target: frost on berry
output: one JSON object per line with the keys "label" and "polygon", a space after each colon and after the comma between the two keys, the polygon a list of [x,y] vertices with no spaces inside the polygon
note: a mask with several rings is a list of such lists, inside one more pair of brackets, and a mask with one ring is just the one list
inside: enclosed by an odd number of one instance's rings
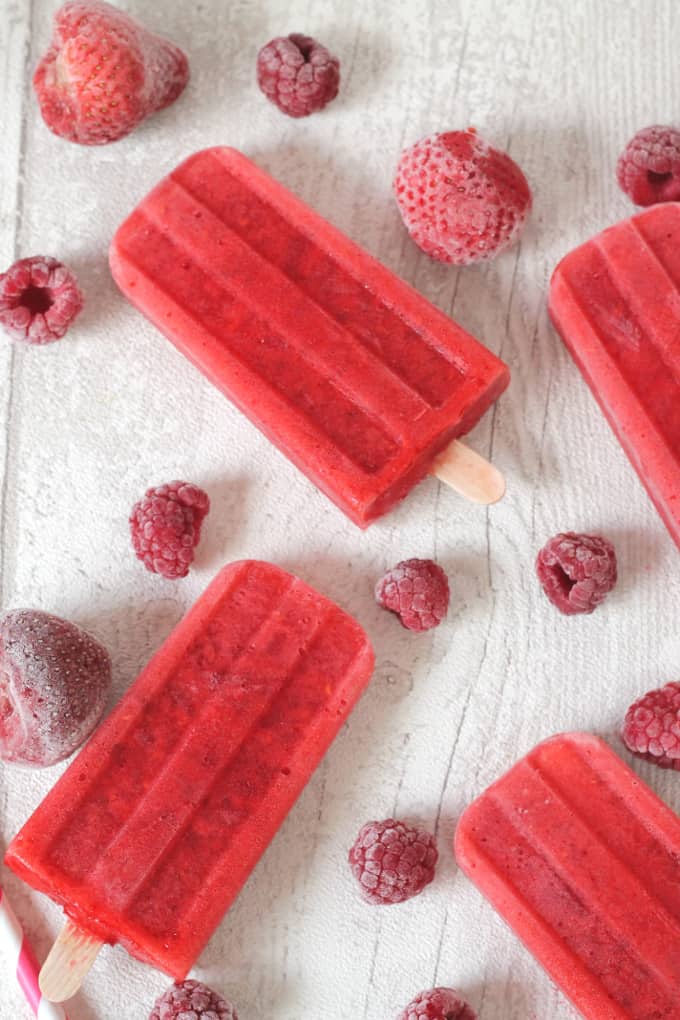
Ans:
{"label": "frost on berry", "polygon": [[111,685],[111,664],[109,654],[101,644],[75,624],[39,610],[17,609],[0,616],[0,760],[31,766],[49,766],[67,757],[83,743],[93,730],[102,715]]}
{"label": "frost on berry", "polygon": [[442,568],[431,560],[413,558],[399,563],[385,574],[378,582],[375,589],[376,600],[382,606],[397,615],[405,628],[416,631],[428,630],[438,625],[446,614],[449,602],[449,586],[447,577]]}
{"label": "frost on berry", "polygon": [[186,576],[193,561],[195,549],[200,539],[202,523],[209,510],[209,497],[203,490],[192,484],[181,481],[174,481],[167,484],[150,488],[142,499],[134,505],[129,520],[133,546],[137,556],[149,570],[170,579],[174,579]]}
{"label": "frost on berry", "polygon": [[622,732],[624,742],[632,753],[661,767],[680,770],[680,682],[670,682],[663,687],[648,693],[631,705],[625,716]]}
{"label": "frost on berry", "polygon": [[0,324],[12,338],[29,344],[42,345],[55,341],[63,337],[83,306],[83,298],[74,275],[69,269],[55,258],[46,256],[34,256],[17,261],[5,272],[0,275]]}
{"label": "frost on berry", "polygon": [[238,1020],[236,1011],[225,999],[202,983],[195,980],[187,980],[169,988],[156,1002],[148,1020]]}
{"label": "frost on berry", "polygon": [[626,146],[617,163],[617,179],[620,186],[636,205],[645,206],[661,202],[680,200],[680,131],[672,127],[655,125],[640,130]]}
{"label": "frost on berry", "polygon": [[354,844],[349,852],[349,861],[352,872],[358,881],[363,899],[373,904],[392,904],[404,901],[418,894],[433,880],[438,853],[434,837],[425,830],[414,828],[392,818],[381,822],[375,821],[367,823],[361,829]]}
{"label": "frost on berry", "polygon": [[522,170],[507,154],[488,145],[473,129],[431,135],[402,152],[393,186],[396,199],[405,225],[415,243],[431,257],[443,262],[463,265],[490,259],[516,241],[530,210],[532,198],[530,189]]}
{"label": "frost on berry", "polygon": [[257,60],[257,78],[261,91],[283,112],[292,117],[303,117],[320,110],[336,97],[339,88],[340,72],[339,60],[313,38],[297,33],[287,36],[273,39],[260,50]]}
{"label": "frost on berry", "polygon": [[476,1020],[477,1014],[458,994],[454,989],[443,987],[436,987],[422,992],[411,1001],[398,1016],[396,1020]]}
{"label": "frost on berry", "polygon": [[33,84],[44,121],[52,132],[73,142],[85,145],[101,145],[123,138],[147,117],[173,103],[187,85],[189,70],[186,55],[169,41],[152,33],[118,7],[100,0],[70,0],[56,11],[51,43],[35,69]]}
{"label": "frost on berry", "polygon": [[601,602],[617,582],[617,564],[615,550],[611,543],[599,536],[578,534],[569,532],[556,535],[540,550],[536,562],[537,575],[547,597],[563,614],[591,613]]}

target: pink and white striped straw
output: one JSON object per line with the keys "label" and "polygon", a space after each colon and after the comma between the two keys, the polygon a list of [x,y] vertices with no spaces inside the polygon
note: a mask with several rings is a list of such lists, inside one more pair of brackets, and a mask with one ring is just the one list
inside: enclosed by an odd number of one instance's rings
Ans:
{"label": "pink and white striped straw", "polygon": [[69,1020],[62,1006],[48,1002],[42,996],[39,988],[38,979],[40,967],[12,908],[6,895],[0,886],[0,953],[7,962],[16,981],[22,989],[27,1000],[38,1020]]}

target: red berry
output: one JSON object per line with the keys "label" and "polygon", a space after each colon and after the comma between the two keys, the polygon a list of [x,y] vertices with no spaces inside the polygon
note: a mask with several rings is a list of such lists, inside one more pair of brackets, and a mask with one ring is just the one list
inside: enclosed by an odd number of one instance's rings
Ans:
{"label": "red berry", "polygon": [[64,759],[80,746],[92,732],[102,715],[111,685],[111,662],[108,652],[101,644],[75,624],[39,610],[19,609],[4,614],[0,619],[0,760],[31,766],[49,766]]}
{"label": "red berry", "polygon": [[200,982],[193,980],[187,980],[179,984],[173,985],[157,1000],[148,1020],[238,1020],[236,1012],[232,1006],[218,994]]}
{"label": "red berry", "polygon": [[619,158],[617,166],[617,179],[620,186],[636,205],[647,206],[652,204],[680,199],[680,132],[675,128],[656,125],[640,130],[628,144]]}
{"label": "red berry", "polygon": [[360,831],[354,844],[349,852],[349,862],[353,873],[359,883],[364,899],[373,904],[392,904],[404,901],[418,894],[433,880],[438,853],[434,837],[426,831],[414,828],[392,818],[381,822],[373,821],[365,824]]}
{"label": "red berry", "polygon": [[336,97],[339,88],[340,72],[339,60],[313,38],[300,34],[292,34],[287,37],[279,37],[272,40],[259,51],[257,62],[257,79],[261,90],[281,111],[293,117],[303,117],[320,110]]}
{"label": "red berry", "polygon": [[134,505],[129,519],[133,545],[137,556],[151,572],[159,573],[171,580],[186,576],[194,556],[194,551],[200,539],[202,522],[209,510],[209,497],[203,490],[192,484],[181,481],[174,481],[168,484],[148,489],[144,497]]}
{"label": "red berry", "polygon": [[663,687],[648,693],[631,705],[626,714],[622,731],[624,743],[632,753],[661,767],[680,770],[680,682],[670,682]]}
{"label": "red berry", "polygon": [[56,12],[53,36],[49,49],[37,66],[33,82],[44,120],[54,133],[71,141],[87,145],[105,144],[124,137],[148,116],[172,103],[183,91],[189,76],[187,57],[175,44],[150,32],[118,8],[99,0],[71,0]]}
{"label": "red berry", "polygon": [[396,1020],[477,1020],[477,1014],[459,995],[453,988],[430,988],[426,991],[422,991],[399,1015]]}
{"label": "red berry", "polygon": [[430,256],[442,262],[463,265],[490,259],[515,241],[531,208],[531,192],[523,172],[507,154],[491,147],[479,137],[474,129],[431,135],[402,152],[393,186],[404,224],[415,243]]}
{"label": "red berry", "polygon": [[422,992],[412,1000],[398,1016],[396,1020],[476,1020],[477,1014],[453,989],[438,987]]}
{"label": "red berry", "polygon": [[17,261],[5,272],[0,275],[0,324],[12,338],[30,344],[43,345],[62,338],[83,307],[83,298],[74,275],[67,267],[52,257],[36,256]]}
{"label": "red berry", "polygon": [[536,572],[545,593],[551,602],[564,614],[591,613],[601,602],[617,582],[617,563],[614,547],[603,537],[568,532],[556,535],[540,550],[536,562]]}
{"label": "red berry", "polygon": [[405,628],[416,631],[428,630],[438,625],[446,614],[449,602],[449,586],[447,577],[443,569],[431,560],[413,558],[399,563],[384,575],[378,582],[375,589],[375,597],[380,605],[396,614]]}

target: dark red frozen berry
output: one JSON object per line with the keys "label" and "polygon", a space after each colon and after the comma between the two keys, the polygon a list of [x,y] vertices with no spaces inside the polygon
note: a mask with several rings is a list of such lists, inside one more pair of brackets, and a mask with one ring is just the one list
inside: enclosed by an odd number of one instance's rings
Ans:
{"label": "dark red frozen berry", "polygon": [[193,484],[181,481],[174,481],[167,484],[148,489],[143,498],[134,505],[129,520],[133,545],[137,556],[149,570],[170,579],[185,577],[194,558],[195,549],[200,539],[202,522],[209,510],[209,497],[203,490]]}
{"label": "dark red frozen berry", "polygon": [[539,553],[536,562],[537,575],[547,597],[564,614],[590,613],[601,603],[617,582],[617,564],[615,550],[611,543],[602,537],[569,532],[558,534],[549,540]]}
{"label": "dark red frozen berry", "polygon": [[340,75],[339,61],[325,47],[309,36],[295,33],[288,36],[273,39],[260,50],[257,60],[257,79],[261,90],[281,111],[293,117],[303,117],[322,109],[338,94]]}
{"label": "dark red frozen berry", "polygon": [[434,837],[425,830],[415,828],[393,818],[382,821],[367,822],[361,829],[349,853],[349,862],[353,873],[359,884],[363,898],[374,904],[392,904],[401,902],[418,894],[433,880],[438,853]]}

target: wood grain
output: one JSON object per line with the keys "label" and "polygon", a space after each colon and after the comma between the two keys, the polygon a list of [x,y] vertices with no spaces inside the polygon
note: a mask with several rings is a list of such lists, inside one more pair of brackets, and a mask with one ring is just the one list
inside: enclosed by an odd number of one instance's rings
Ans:
{"label": "wood grain", "polygon": [[[242,556],[270,557],[328,593],[364,622],[375,644],[378,664],[372,685],[203,956],[195,972],[233,1000],[243,1018],[392,1018],[416,992],[435,983],[458,986],[485,1020],[573,1020],[574,1012],[454,865],[451,842],[457,815],[471,798],[538,740],[561,729],[582,728],[602,733],[618,748],[619,722],[631,698],[678,675],[679,556],[548,320],[544,298],[551,269],[569,248],[632,210],[614,182],[619,149],[639,126],[678,118],[680,14],[674,0],[401,0],[338,5],[326,0],[200,0],[193,4],[126,0],[124,7],[187,48],[193,69],[191,86],[179,102],[115,146],[87,150],[56,139],[44,128],[28,85],[28,68],[46,45],[55,1],[4,0],[0,22],[0,253],[6,264],[17,255],[54,254],[75,266],[88,306],[67,340],[40,351],[0,346],[0,470],[3,480],[2,607],[32,605],[68,616],[92,630],[113,652],[117,696],[222,564]],[[505,473],[509,492],[496,507],[472,507],[429,479],[403,505],[364,534],[353,527],[118,295],[108,273],[105,248],[117,225],[160,175],[193,150],[220,142],[241,148],[502,356],[512,370],[512,386],[467,440]],[[432,263],[408,240],[390,192],[399,150],[429,132],[470,125],[511,153],[529,176],[535,195],[533,215],[519,245],[489,265],[458,270]],[[381,911],[359,901],[346,865],[346,851],[364,820],[394,814],[437,830],[441,854],[438,878],[419,898]],[[126,520],[131,503],[149,486],[178,476],[206,485],[214,505],[194,572],[176,586],[147,574],[131,557]],[[293,122],[265,102],[253,82],[255,52],[268,38],[291,30],[314,33],[341,57],[341,96],[320,115]],[[620,568],[619,587],[591,618],[559,618],[537,587],[533,565],[537,550],[556,530],[603,532],[616,544]],[[435,556],[452,578],[452,604],[446,623],[430,634],[412,635],[373,603],[372,586],[385,568],[408,556]],[[104,949],[73,1008],[74,1020],[144,1014],[167,981],[116,950]],[[0,769],[0,831],[6,841],[59,774],[58,767],[42,774]],[[61,922],[57,908],[5,876],[38,948],[44,953]],[[638,771],[676,810],[680,808],[679,778],[642,766]],[[0,1004],[1,1020],[23,1017],[21,998],[11,993]]]}

